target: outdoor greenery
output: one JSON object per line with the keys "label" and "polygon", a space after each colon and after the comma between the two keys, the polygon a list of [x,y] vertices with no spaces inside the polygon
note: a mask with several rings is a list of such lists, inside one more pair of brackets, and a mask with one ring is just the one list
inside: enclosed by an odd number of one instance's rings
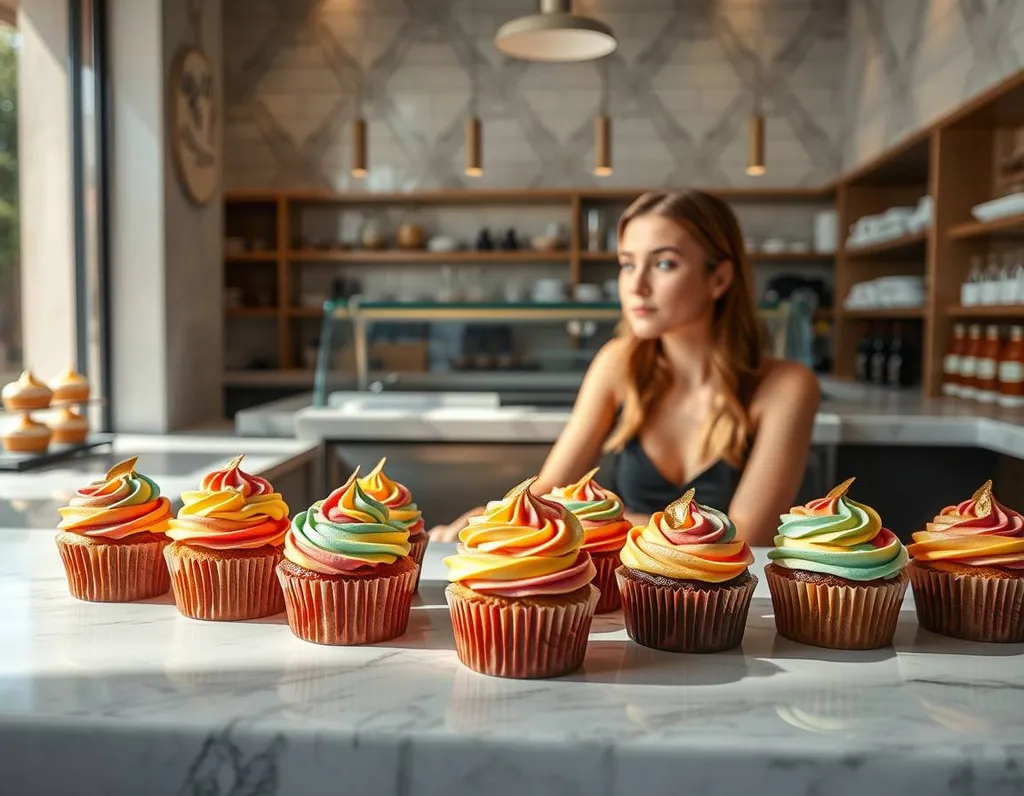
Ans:
{"label": "outdoor greenery", "polygon": [[17,274],[19,255],[18,177],[17,33],[11,28],[0,25],[0,314],[0,341],[8,346],[8,357],[19,357],[17,341],[11,338],[17,335],[18,323],[17,317],[18,289]]}

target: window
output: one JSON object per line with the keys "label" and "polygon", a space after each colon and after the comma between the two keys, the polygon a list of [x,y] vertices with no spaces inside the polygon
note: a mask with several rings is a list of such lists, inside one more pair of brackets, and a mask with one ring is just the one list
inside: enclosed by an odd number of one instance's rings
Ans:
{"label": "window", "polygon": [[17,31],[12,25],[13,17],[0,12],[0,376],[4,383],[17,376],[22,363],[21,340],[21,298],[19,277],[20,265],[18,182],[18,130],[17,75],[19,42]]}

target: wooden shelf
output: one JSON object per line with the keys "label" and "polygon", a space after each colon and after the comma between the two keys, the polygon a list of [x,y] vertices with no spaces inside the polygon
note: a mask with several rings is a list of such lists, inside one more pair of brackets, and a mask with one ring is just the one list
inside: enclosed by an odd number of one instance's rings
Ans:
{"label": "wooden shelf", "polygon": [[260,252],[249,252],[238,254],[225,254],[223,259],[225,263],[276,263],[279,254],[275,251],[262,251]]}
{"label": "wooden shelf", "polygon": [[286,312],[290,317],[301,318],[323,318],[323,312],[322,308],[304,307],[291,307],[286,310]]}
{"label": "wooden shelf", "polygon": [[278,307],[241,307],[237,308],[230,308],[226,310],[227,317],[242,318],[276,318],[279,313]]}
{"label": "wooden shelf", "polygon": [[872,257],[881,257],[890,258],[898,255],[901,256],[924,255],[929,232],[925,231],[902,236],[898,238],[869,245],[855,248],[847,248],[844,253],[851,259],[856,259]]}
{"label": "wooden shelf", "polygon": [[892,320],[915,319],[924,318],[927,313],[926,308],[922,307],[882,307],[884,308],[851,310],[842,309],[837,312],[838,317],[853,319],[873,319]]}
{"label": "wooden shelf", "polygon": [[[829,264],[834,261],[835,255],[830,253],[812,252],[773,252],[751,251],[746,253],[750,260],[756,263]],[[584,262],[616,262],[618,258],[617,252],[580,252],[580,259]]]}
{"label": "wooden shelf", "polygon": [[967,239],[971,238],[997,235],[1016,236],[1024,236],[1024,213],[987,222],[973,221],[955,225],[949,229],[948,235],[949,239]]}
{"label": "wooden shelf", "polygon": [[257,370],[244,370],[224,371],[222,378],[222,384],[226,386],[239,387],[312,387],[314,376],[314,370],[298,369],[259,369]]}
{"label": "wooden shelf", "polygon": [[947,308],[946,313],[949,317],[960,318],[1007,318],[1024,320],[1024,304],[1016,305],[993,305],[965,306],[955,305]]}
{"label": "wooden shelf", "polygon": [[318,250],[293,250],[288,253],[288,259],[293,262],[388,263],[398,264],[517,263],[532,263],[536,262],[553,263],[567,262],[572,255],[566,250],[547,252],[529,250],[507,251],[474,251],[434,252],[418,250],[393,250],[381,251],[359,250],[346,251]]}

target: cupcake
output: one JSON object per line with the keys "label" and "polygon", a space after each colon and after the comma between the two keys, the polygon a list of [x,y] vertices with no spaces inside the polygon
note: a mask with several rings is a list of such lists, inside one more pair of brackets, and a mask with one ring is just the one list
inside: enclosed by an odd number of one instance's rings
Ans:
{"label": "cupcake", "polygon": [[73,367],[69,368],[52,382],[52,402],[57,403],[81,403],[88,400],[90,393],[90,386],[85,377],[76,371]]}
{"label": "cupcake", "polygon": [[18,421],[3,433],[2,441],[4,449],[10,452],[21,453],[42,453],[47,451],[52,437],[52,430],[44,424],[33,421],[30,415],[26,413],[20,417]]}
{"label": "cupcake", "polygon": [[745,542],[736,539],[736,527],[724,512],[695,502],[695,490],[691,489],[662,512],[653,514],[647,525],[631,528],[620,556],[622,564],[616,571],[627,632],[634,641],[644,646],[672,652],[708,653],[731,649],[741,644],[750,603],[758,579],[747,570],[754,557]]}
{"label": "cupcake", "polygon": [[908,559],[907,550],[891,530],[884,528],[877,511],[846,496],[853,483],[852,477],[832,490],[828,495],[783,514],[765,572],[771,595],[778,633],[788,639],[815,646],[850,650],[873,649],[886,646],[892,642],[908,579],[905,569]]}
{"label": "cupcake", "polygon": [[[359,480],[359,486],[370,498],[385,505],[388,509],[391,524],[408,532],[408,540],[411,550],[409,554],[418,567],[422,566],[428,539],[422,514],[412,497],[408,488],[401,484],[390,479],[383,470],[387,458],[382,458],[370,473]],[[416,586],[418,587],[420,572],[418,568],[416,578]]]}
{"label": "cupcake", "polygon": [[532,494],[528,489],[537,479],[531,478],[508,493],[503,500],[489,503],[484,513],[473,517],[460,533],[457,553],[445,559],[451,582],[446,588],[458,656],[465,666],[483,674],[519,678],[542,678],[565,675],[581,667],[600,591],[591,583],[597,572],[588,552],[581,550],[584,533],[579,521],[563,505]]}
{"label": "cupcake", "polygon": [[37,379],[29,370],[25,370],[18,380],[5,385],[0,393],[0,397],[5,408],[12,410],[25,410],[42,409],[48,407],[51,401],[52,391],[42,382]]}
{"label": "cupcake", "polygon": [[908,567],[919,623],[927,630],[953,637],[982,642],[1024,642],[1024,516],[1000,504],[992,495],[992,481],[987,481],[969,500],[945,508],[921,531],[913,534],[913,541],[908,550],[913,559]]}
{"label": "cupcake", "polygon": [[165,593],[171,585],[162,553],[168,541],[165,535],[171,514],[169,500],[162,496],[156,482],[134,470],[138,458],[131,458],[116,465],[108,471],[104,479],[89,484],[76,492],[68,506],[58,509],[62,519],[56,541],[64,566],[71,595],[82,600],[108,602],[126,602],[151,598]]}
{"label": "cupcake", "polygon": [[620,595],[616,582],[615,571],[619,565],[619,554],[625,543],[631,524],[625,519],[622,501],[617,495],[603,488],[593,480],[600,468],[595,468],[572,485],[554,488],[545,498],[562,503],[580,522],[584,531],[582,549],[590,554],[597,572],[594,584],[600,591],[600,598],[596,610],[598,614],[614,611],[621,606]]}
{"label": "cupcake", "polygon": [[284,608],[283,596],[274,571],[281,558],[285,535],[289,527],[288,506],[267,480],[244,472],[240,467],[243,456],[239,456],[222,469],[208,474],[202,480],[200,490],[182,493],[183,506],[170,522],[168,537],[173,540],[164,551],[170,572],[175,601],[181,613],[192,618],[214,620],[253,619],[281,612]]}
{"label": "cupcake", "polygon": [[392,639],[405,633],[419,568],[410,553],[409,532],[391,523],[387,506],[367,494],[362,488],[357,469],[345,484],[308,509],[296,515],[286,536],[283,560],[276,569],[284,594],[289,624],[295,636],[311,642],[334,645],[370,644]]}
{"label": "cupcake", "polygon": [[88,421],[80,414],[68,407],[63,407],[49,423],[49,427],[52,432],[52,442],[56,444],[82,444],[86,439],[89,428]]}

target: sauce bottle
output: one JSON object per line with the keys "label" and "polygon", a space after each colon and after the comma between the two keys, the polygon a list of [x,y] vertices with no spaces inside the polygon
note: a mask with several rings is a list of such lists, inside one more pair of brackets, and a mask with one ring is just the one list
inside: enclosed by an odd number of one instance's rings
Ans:
{"label": "sauce bottle", "polygon": [[966,345],[966,328],[964,324],[959,323],[954,326],[954,333],[943,361],[943,381],[942,390],[943,394],[953,396],[961,395],[960,378],[961,359]]}
{"label": "sauce bottle", "polygon": [[996,403],[999,393],[998,371],[1002,353],[1002,344],[999,327],[995,325],[990,325],[986,328],[984,341],[977,356],[975,370],[976,399],[984,403]]}
{"label": "sauce bottle", "polygon": [[982,326],[973,323],[968,329],[968,340],[961,361],[960,373],[961,397],[972,399],[976,397],[977,386],[976,381],[976,373],[977,357],[980,352],[982,342]]}
{"label": "sauce bottle", "polygon": [[1000,363],[998,376],[999,384],[999,391],[998,402],[1001,407],[1016,408],[1024,407],[1024,326],[1017,325],[1011,327],[1008,341],[1004,347]]}

